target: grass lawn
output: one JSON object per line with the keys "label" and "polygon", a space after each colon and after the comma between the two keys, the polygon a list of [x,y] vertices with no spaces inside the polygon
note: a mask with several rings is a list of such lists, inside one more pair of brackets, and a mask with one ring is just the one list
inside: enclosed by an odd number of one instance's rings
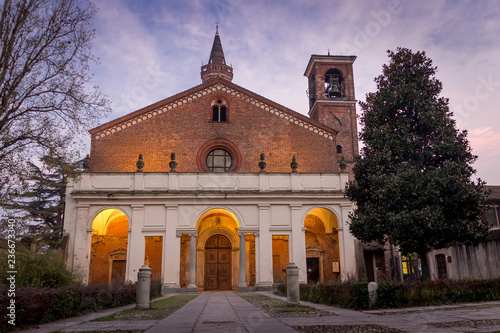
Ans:
{"label": "grass lawn", "polygon": [[146,310],[131,309],[120,312],[104,317],[93,320],[94,321],[126,321],[149,320],[160,320],[170,315],[198,296],[198,294],[180,294],[182,295],[177,295],[161,300],[151,303],[151,308]]}
{"label": "grass lawn", "polygon": [[284,301],[263,295],[254,293],[237,293],[237,295],[270,315],[277,318],[300,317],[311,317],[334,316],[335,314],[310,307],[302,305],[290,306]]}

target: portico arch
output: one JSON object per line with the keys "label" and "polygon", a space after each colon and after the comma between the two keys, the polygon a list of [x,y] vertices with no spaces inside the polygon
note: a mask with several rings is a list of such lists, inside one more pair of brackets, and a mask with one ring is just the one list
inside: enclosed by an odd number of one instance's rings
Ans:
{"label": "portico arch", "polygon": [[321,207],[317,207],[309,211],[304,219],[306,252],[307,276],[308,283],[319,283],[341,279],[340,268],[340,253],[338,229],[338,220],[336,215],[329,209]]}
{"label": "portico arch", "polygon": [[125,282],[128,235],[129,222],[127,216],[120,209],[105,209],[98,213],[92,221],[92,231],[89,270],[89,283],[102,283]]}

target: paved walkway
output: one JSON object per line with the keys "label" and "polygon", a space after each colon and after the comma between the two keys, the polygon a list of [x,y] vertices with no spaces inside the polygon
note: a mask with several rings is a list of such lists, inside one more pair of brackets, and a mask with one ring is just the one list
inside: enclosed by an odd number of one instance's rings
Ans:
{"label": "paved walkway", "polygon": [[[135,330],[143,330],[148,333],[173,332],[179,333],[218,332],[270,332],[274,333],[289,332],[296,332],[290,327],[297,326],[322,325],[376,325],[408,332],[442,333],[447,332],[500,332],[500,302],[493,302],[432,307],[427,307],[391,310],[364,311],[362,312],[305,302],[300,303],[335,314],[332,316],[305,318],[274,318],[242,299],[233,292],[203,292],[199,296],[165,319],[157,321],[125,321],[90,322],[88,321],[136,306],[130,305],[67,319],[52,323],[41,325],[39,329],[26,331],[30,333],[46,333],[56,331],[71,332],[94,331]],[[267,292],[259,292],[264,295],[285,300],[286,299]]]}

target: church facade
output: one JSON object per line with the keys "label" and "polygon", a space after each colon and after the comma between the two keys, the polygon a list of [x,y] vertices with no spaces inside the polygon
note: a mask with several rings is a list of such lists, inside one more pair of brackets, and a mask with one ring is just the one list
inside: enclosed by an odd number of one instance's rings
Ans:
{"label": "church facade", "polygon": [[343,194],[358,149],[353,70],[354,56],[312,55],[304,73],[308,80],[309,118],[233,83],[233,69],[226,64],[218,31],[215,36],[208,64],[201,67],[201,84],[91,130],[90,170],[68,183],[65,216],[65,230],[69,237],[67,268],[80,273],[85,283],[111,283],[115,281],[136,281],[139,268],[145,263],[151,267],[154,279],[161,279],[164,291],[191,290],[270,290],[273,284],[286,281],[286,266],[293,261],[299,268],[300,283],[334,281],[358,275],[356,249],[356,241],[349,232],[347,222],[354,205]]}

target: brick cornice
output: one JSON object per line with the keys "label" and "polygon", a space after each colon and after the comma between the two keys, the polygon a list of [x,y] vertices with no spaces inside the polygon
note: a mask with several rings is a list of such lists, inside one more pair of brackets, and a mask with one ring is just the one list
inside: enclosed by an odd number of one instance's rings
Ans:
{"label": "brick cornice", "polygon": [[151,118],[202,97],[210,93],[218,92],[222,92],[243,100],[276,116],[333,141],[338,131],[319,123],[299,113],[285,107],[262,96],[252,92],[233,83],[223,79],[213,81],[210,81],[143,108],[95,128],[89,131],[93,138],[97,140],[137,124],[149,118]]}

